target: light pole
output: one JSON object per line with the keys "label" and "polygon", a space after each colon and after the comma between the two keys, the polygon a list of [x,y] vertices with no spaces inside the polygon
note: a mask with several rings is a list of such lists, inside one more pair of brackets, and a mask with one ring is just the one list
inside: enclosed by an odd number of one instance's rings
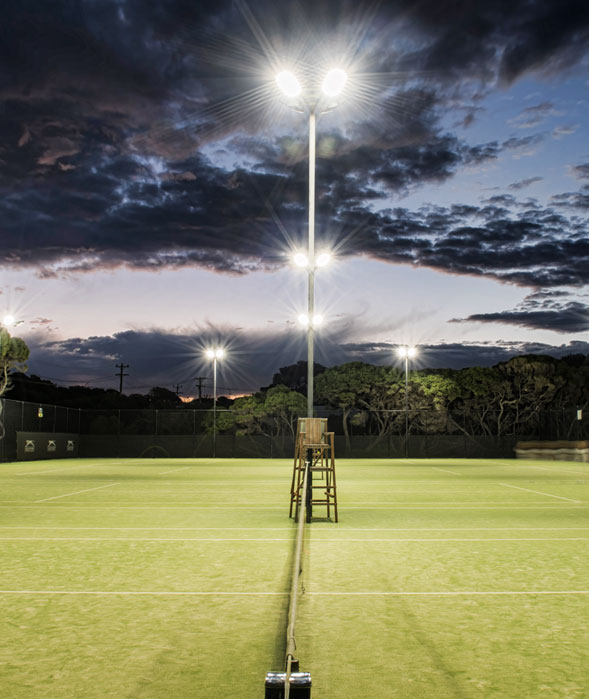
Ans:
{"label": "light pole", "polygon": [[207,358],[213,360],[213,392],[214,394],[213,403],[213,458],[216,458],[216,414],[217,392],[217,360],[224,358],[224,351],[221,347],[216,349],[207,349],[206,354]]}
{"label": "light pole", "polygon": [[397,351],[399,356],[405,360],[405,457],[408,458],[408,436],[409,432],[408,409],[408,363],[410,358],[414,358],[417,352],[415,347],[411,346],[401,346]]}
{"label": "light pole", "polygon": [[320,259],[324,256],[315,257],[315,182],[316,160],[316,115],[331,109],[336,105],[331,100],[341,94],[347,81],[346,72],[340,69],[332,69],[326,74],[319,91],[316,87],[304,95],[302,85],[291,71],[282,71],[276,76],[276,80],[283,94],[291,100],[294,108],[308,112],[309,118],[309,171],[308,206],[308,249],[306,263],[308,274],[307,333],[307,417],[313,417],[314,371],[314,328],[317,324],[314,309],[314,288],[316,267],[321,266]]}

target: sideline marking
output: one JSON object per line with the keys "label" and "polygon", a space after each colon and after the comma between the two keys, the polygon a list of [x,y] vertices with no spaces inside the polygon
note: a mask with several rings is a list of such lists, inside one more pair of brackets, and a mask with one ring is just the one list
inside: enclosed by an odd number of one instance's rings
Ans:
{"label": "sideline marking", "polygon": [[83,490],[58,496],[56,496],[37,501],[34,502],[41,503],[61,498],[83,493],[114,486],[119,484],[118,481],[117,483],[113,483],[93,488]]}
{"label": "sideline marking", "polygon": [[213,592],[193,591],[78,591],[56,590],[0,590],[0,594],[25,595],[108,595],[113,596],[117,595],[124,596],[289,596],[290,592],[231,592],[217,591]]}
{"label": "sideline marking", "polygon": [[533,490],[500,482],[499,484],[503,486],[521,490],[524,491],[545,496],[547,496],[581,504],[583,502],[581,501],[569,498],[562,496],[554,495],[547,493]]}
{"label": "sideline marking", "polygon": [[553,591],[541,590],[519,591],[437,591],[423,592],[365,591],[359,592],[355,591],[347,592],[317,592],[306,590],[305,595],[328,596],[434,596],[488,596],[531,595],[585,595],[589,594],[589,590],[557,590]]}
{"label": "sideline marking", "polygon": [[[125,537],[112,538],[94,537],[0,537],[0,541],[79,541],[112,543],[121,542],[245,542],[291,542],[292,538],[264,538],[176,537],[143,537],[139,538]],[[493,538],[333,538],[321,537],[307,542],[311,545],[326,543],[331,544],[337,544],[353,542],[360,543],[391,543],[418,542],[422,543],[467,542],[494,542],[573,541],[589,541],[589,537],[537,537],[517,538],[513,537]]]}
{"label": "sideline marking", "polygon": [[157,476],[158,475],[162,475],[174,472],[180,471],[187,470],[192,467],[189,466],[187,467],[179,468],[163,472],[158,472]]}
{"label": "sideline marking", "polygon": [[[455,475],[460,475],[462,476],[463,474],[453,471],[436,467],[430,467],[434,470],[440,471],[442,472],[449,473]],[[483,491],[478,491],[481,492]]]}
{"label": "sideline marking", "polygon": [[[556,590],[552,591],[542,590],[516,591],[427,591],[423,592],[405,591],[359,591],[346,592],[312,591],[306,590],[304,595],[325,596],[485,596],[560,595],[589,595],[589,590]],[[11,595],[83,595],[124,596],[284,596],[288,596],[290,592],[264,592],[196,591],[82,591],[56,590],[0,590],[0,594]]]}
{"label": "sideline marking", "polygon": [[[86,468],[103,465],[99,463],[92,463],[90,464],[85,464],[77,466],[74,466],[57,469],[51,469],[42,471],[30,472],[24,472],[13,474],[19,476],[37,475],[49,473],[53,473],[68,470],[73,470],[82,468]],[[122,463],[121,461],[117,463]]]}
{"label": "sideline marking", "polygon": [[[294,531],[296,527],[195,527],[88,527],[34,526],[26,526],[0,525],[0,529],[35,530],[85,530],[96,531],[100,530],[117,531],[189,531],[216,530],[236,530],[240,531],[244,530],[267,531]],[[586,529],[584,528],[569,528],[572,529]]]}
{"label": "sideline marking", "polygon": [[[176,531],[294,531],[294,527],[81,527],[59,526],[24,526],[0,525],[0,530],[16,530],[23,531],[27,530],[40,531],[44,530],[59,531],[155,531],[159,532]],[[589,531],[589,527],[516,527],[460,528],[343,528],[338,528],[337,532],[385,532],[389,531],[400,532],[442,532],[509,531]],[[324,533],[319,528],[317,534]],[[335,531],[328,532],[335,535]],[[335,537],[333,541],[339,541]]]}
{"label": "sideline marking", "polygon": [[588,476],[589,474],[588,472],[573,471],[561,469],[545,467],[532,465],[528,465],[520,464],[519,467],[522,468],[531,468],[549,471],[552,472]]}

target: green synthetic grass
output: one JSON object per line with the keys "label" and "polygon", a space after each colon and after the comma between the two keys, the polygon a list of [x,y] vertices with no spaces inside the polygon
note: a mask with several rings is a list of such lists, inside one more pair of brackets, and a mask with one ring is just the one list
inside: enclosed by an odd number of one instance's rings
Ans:
{"label": "green synthetic grass", "polygon": [[[32,461],[0,465],[0,696],[12,698],[183,697],[263,697],[265,672],[281,669],[295,528],[287,513],[292,462],[285,460],[111,460]],[[312,673],[314,699],[458,697],[586,697],[589,684],[589,509],[589,465],[570,462],[443,460],[338,460],[339,524],[317,520],[307,529],[303,581],[305,591],[299,600],[297,639],[301,668]]]}

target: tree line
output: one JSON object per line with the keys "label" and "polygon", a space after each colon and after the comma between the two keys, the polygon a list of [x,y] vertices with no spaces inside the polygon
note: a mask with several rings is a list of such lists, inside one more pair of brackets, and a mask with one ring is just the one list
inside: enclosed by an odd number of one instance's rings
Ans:
{"label": "tree line", "polygon": [[[412,434],[456,434],[494,436],[509,436],[557,431],[562,437],[573,438],[578,427],[578,411],[589,410],[589,356],[578,354],[559,359],[543,355],[522,355],[490,367],[472,367],[460,369],[426,369],[410,371],[408,378],[408,390],[405,392],[405,371],[395,367],[353,362],[329,368],[319,365],[315,367],[315,404],[319,412],[338,416],[339,423],[335,428],[349,438],[352,433],[382,437],[389,434],[403,434],[407,420]],[[294,433],[297,417],[305,415],[306,361],[283,368],[275,375],[271,386],[251,396],[236,399],[227,413],[223,414],[219,423],[220,429],[233,430],[238,434],[265,434],[272,436]]]}
{"label": "tree line", "polygon": [[[329,415],[334,429],[348,438],[353,434],[370,435],[380,438],[390,434],[403,434],[407,420],[412,434],[458,434],[492,436],[506,436],[541,433],[548,428],[546,421],[558,421],[557,432],[564,437],[574,437],[578,428],[577,411],[589,411],[589,355],[573,354],[559,359],[545,355],[522,355],[489,367],[471,367],[460,369],[422,369],[410,371],[405,392],[405,372],[397,367],[354,362],[328,368],[315,363],[315,403],[318,414]],[[163,387],[152,387],[147,394],[121,394],[116,390],[79,386],[61,387],[48,380],[25,375],[28,350],[25,343],[2,330],[0,393],[11,399],[92,410],[166,410],[207,409],[213,406],[210,398],[185,402],[175,393]],[[218,401],[217,427],[218,431],[244,435],[294,436],[297,418],[306,415],[307,362],[301,361],[279,369],[270,385],[251,395],[235,399],[220,397]],[[203,416],[199,423],[209,430],[211,421]]]}

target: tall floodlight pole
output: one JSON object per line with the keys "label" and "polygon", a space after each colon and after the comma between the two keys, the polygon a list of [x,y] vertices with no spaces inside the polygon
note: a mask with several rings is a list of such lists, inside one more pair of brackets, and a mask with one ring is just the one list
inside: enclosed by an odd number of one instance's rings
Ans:
{"label": "tall floodlight pole", "polygon": [[416,347],[405,346],[398,349],[398,353],[401,358],[404,358],[405,368],[405,457],[408,458],[408,441],[409,431],[408,408],[408,366],[409,358],[414,358],[416,355]]}
{"label": "tall floodlight pole", "polygon": [[210,349],[206,351],[206,357],[213,360],[213,444],[212,453],[214,459],[216,456],[216,415],[217,393],[217,360],[223,358],[224,354],[224,350],[220,348],[215,349]]}
{"label": "tall floodlight pole", "polygon": [[291,71],[283,71],[276,76],[276,80],[283,94],[292,101],[292,106],[300,111],[302,106],[309,115],[309,161],[308,222],[308,244],[307,255],[304,262],[296,262],[301,266],[306,266],[308,271],[308,292],[307,315],[304,321],[307,331],[307,417],[313,417],[314,388],[314,328],[321,321],[314,311],[314,292],[315,268],[326,263],[329,256],[323,254],[316,261],[315,252],[315,183],[316,161],[316,114],[332,109],[335,105],[332,100],[341,93],[347,80],[345,71],[338,69],[332,69],[326,75],[321,85],[321,90],[313,89],[304,97],[301,84]]}
{"label": "tall floodlight pole", "polygon": [[316,156],[316,117],[314,109],[311,109],[309,116],[309,201],[308,224],[308,308],[307,341],[307,417],[313,417],[314,389],[314,291],[315,263],[315,178]]}

